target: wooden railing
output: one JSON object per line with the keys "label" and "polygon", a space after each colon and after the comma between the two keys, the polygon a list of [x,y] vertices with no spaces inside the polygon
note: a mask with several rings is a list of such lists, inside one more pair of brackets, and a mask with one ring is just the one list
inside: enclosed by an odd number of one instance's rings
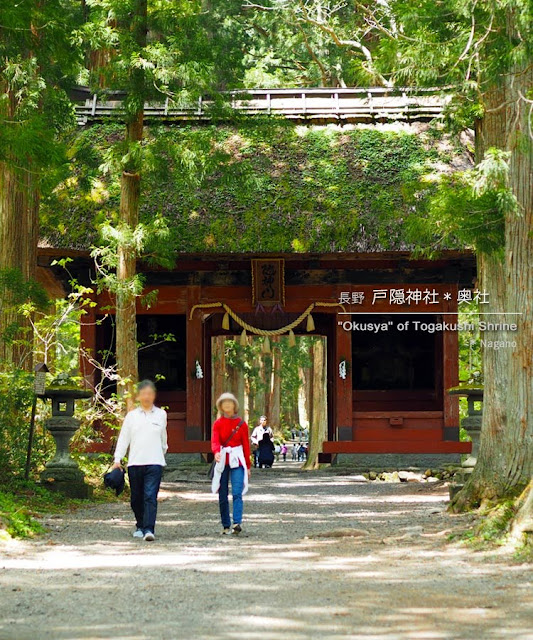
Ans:
{"label": "wooden railing", "polygon": [[[217,117],[230,118],[236,112],[248,115],[275,115],[298,121],[349,122],[426,121],[441,117],[449,97],[438,89],[417,90],[406,88],[393,90],[382,88],[313,88],[309,89],[264,89],[228,92],[226,105],[216,110]],[[72,93],[73,100],[77,102],[76,113],[80,126],[113,118],[121,119],[123,92],[110,92],[103,98],[91,94],[87,89],[80,87]],[[199,98],[195,105],[177,106],[168,99],[160,103],[150,103],[145,105],[145,121],[210,121],[215,113],[214,102],[208,98]]]}

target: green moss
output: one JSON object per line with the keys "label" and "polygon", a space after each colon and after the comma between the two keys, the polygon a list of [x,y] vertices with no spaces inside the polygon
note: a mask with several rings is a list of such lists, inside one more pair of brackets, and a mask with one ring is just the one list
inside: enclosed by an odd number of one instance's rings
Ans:
{"label": "green moss", "polygon": [[27,538],[43,531],[42,525],[35,519],[32,509],[27,506],[21,498],[10,493],[0,491],[0,540],[8,535],[7,537],[14,537]]}
{"label": "green moss", "polygon": [[511,521],[516,512],[513,500],[507,500],[502,502],[488,511],[479,524],[476,532],[478,537],[487,542],[499,543],[508,532]]}
{"label": "green moss", "polygon": [[[141,217],[144,222],[159,214],[168,220],[172,230],[172,242],[178,252],[317,252],[390,250],[411,248],[404,221],[423,212],[432,189],[421,181],[422,175],[432,172],[432,162],[444,160],[433,137],[365,128],[305,127],[275,120],[255,121],[238,125],[191,127],[169,126],[152,127],[147,130],[142,191]],[[105,125],[82,130],[72,142],[72,160],[69,176],[44,203],[41,223],[43,237],[57,247],[86,248],[97,241],[98,224],[115,218],[119,199],[118,174],[103,174],[102,167],[109,163],[110,149],[123,133],[119,125]]]}
{"label": "green moss", "polygon": [[6,532],[12,537],[27,538],[43,532],[44,528],[36,519],[43,513],[54,513],[74,505],[80,501],[71,501],[59,493],[51,492],[32,481],[14,480],[7,485],[0,486],[0,529]]}
{"label": "green moss", "polygon": [[89,482],[94,488],[94,493],[91,501],[68,498],[58,492],[50,491],[45,487],[31,480],[27,481],[12,476],[9,481],[0,485],[0,540],[12,537],[19,538],[29,538],[46,531],[38,519],[45,514],[60,513],[86,506],[91,503],[112,502],[119,500],[127,500],[129,495],[129,489],[117,499],[113,491],[104,488],[102,479],[104,474],[109,468],[112,461],[110,456],[106,454],[97,455],[73,454]]}
{"label": "green moss", "polygon": [[509,536],[512,523],[517,511],[516,502],[516,498],[511,497],[485,506],[479,514],[479,519],[473,528],[457,536],[475,550],[482,550],[504,545],[509,542]]}

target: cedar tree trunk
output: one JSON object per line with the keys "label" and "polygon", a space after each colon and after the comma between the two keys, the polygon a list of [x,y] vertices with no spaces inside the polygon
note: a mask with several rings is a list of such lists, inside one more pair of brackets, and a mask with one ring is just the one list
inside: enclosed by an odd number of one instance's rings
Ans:
{"label": "cedar tree trunk", "polygon": [[[116,317],[116,356],[118,372],[124,382],[121,390],[126,402],[126,409],[131,410],[134,405],[134,391],[138,376],[137,330],[136,319],[136,295],[130,286],[136,274],[136,252],[128,241],[120,244],[118,251]],[[138,224],[141,183],[140,166],[124,167],[121,177],[120,218],[120,226],[124,229],[134,230]],[[144,104],[144,73],[142,69],[136,68],[130,72],[133,97],[136,105],[136,111],[131,114],[126,126],[126,139],[131,144],[139,144],[143,138]],[[131,27],[134,40],[140,51],[147,44],[147,0],[135,0],[133,4]]]}
{"label": "cedar tree trunk", "polygon": [[[35,177],[31,171],[16,171],[6,162],[0,162],[0,270],[19,270],[26,281],[35,278],[37,256],[39,193]],[[7,340],[0,339],[0,359],[28,369],[32,367],[32,340],[31,325],[27,318],[20,315],[12,298],[12,292],[8,288],[0,293],[0,335],[6,332],[11,338]],[[22,339],[27,345],[21,344]],[[17,328],[11,331],[10,327]]]}
{"label": "cedar tree trunk", "polygon": [[500,260],[495,256],[480,256],[479,263],[482,289],[489,291],[490,301],[489,310],[511,313],[515,312],[523,315],[485,316],[492,322],[517,322],[517,332],[496,331],[482,337],[486,339],[516,341],[516,348],[484,349],[484,364],[485,386],[483,420],[479,458],[471,477],[452,505],[456,510],[476,507],[485,500],[495,500],[515,495],[530,481],[533,474],[533,238],[533,144],[529,129],[530,105],[523,99],[533,87],[533,70],[531,65],[527,68],[515,69],[503,78],[499,88],[485,94],[486,115],[480,127],[478,145],[481,154],[491,146],[511,151],[509,185],[520,206],[520,213],[507,213],[505,223],[505,256]]}
{"label": "cedar tree trunk", "polygon": [[272,381],[268,417],[270,425],[274,428],[281,430],[281,406],[281,377],[282,373],[281,364],[281,351],[279,345],[279,337],[274,337],[272,340],[272,360],[273,364],[272,369]]}
{"label": "cedar tree trunk", "polygon": [[323,442],[327,436],[327,410],[326,387],[326,359],[325,338],[319,338],[314,341],[312,348],[312,365],[311,369],[312,375],[312,409],[310,419],[309,442],[309,449],[307,461],[303,466],[307,469],[313,469],[318,467],[318,456],[322,449]]}

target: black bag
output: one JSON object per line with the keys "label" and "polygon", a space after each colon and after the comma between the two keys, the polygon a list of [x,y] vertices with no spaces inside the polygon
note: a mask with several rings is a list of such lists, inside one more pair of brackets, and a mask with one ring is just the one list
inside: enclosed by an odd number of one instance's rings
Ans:
{"label": "black bag", "polygon": [[[244,419],[241,419],[237,425],[232,431],[230,435],[221,446],[221,449],[227,446],[227,445],[238,431],[244,422]],[[214,476],[214,472],[216,464],[215,459],[211,464],[207,473],[208,480],[212,480]]]}

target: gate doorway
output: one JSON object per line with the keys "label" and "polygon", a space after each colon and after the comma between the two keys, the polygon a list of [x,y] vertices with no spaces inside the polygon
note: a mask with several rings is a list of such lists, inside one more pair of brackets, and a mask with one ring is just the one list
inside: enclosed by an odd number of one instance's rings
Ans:
{"label": "gate doorway", "polygon": [[[263,337],[247,334],[245,339],[241,338],[240,327],[231,325],[229,330],[222,329],[220,314],[213,315],[205,323],[205,363],[210,365],[205,372],[206,396],[205,415],[209,417],[209,426],[216,417],[215,400],[221,392],[230,391],[237,395],[241,408],[241,413],[252,430],[263,414],[268,416],[269,424],[273,429],[276,442],[294,443],[302,441],[310,445],[310,458],[317,458],[325,440],[332,440],[334,431],[335,335],[334,314],[313,314],[316,329],[311,333],[296,329],[293,345],[287,335],[270,337],[268,348]],[[250,314],[249,323],[267,329],[287,325],[291,320],[291,314]]]}

